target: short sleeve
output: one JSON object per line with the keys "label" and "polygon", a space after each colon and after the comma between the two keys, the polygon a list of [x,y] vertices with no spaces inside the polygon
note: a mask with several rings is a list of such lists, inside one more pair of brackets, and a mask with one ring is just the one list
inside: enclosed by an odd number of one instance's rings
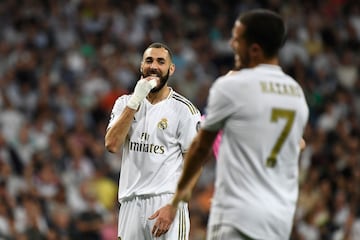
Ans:
{"label": "short sleeve", "polygon": [[186,115],[181,117],[181,119],[179,127],[179,141],[181,145],[181,149],[183,153],[187,152],[194,138],[195,137],[200,126],[201,118],[200,112],[198,110],[197,112],[193,114],[188,111]]}
{"label": "short sleeve", "polygon": [[112,109],[109,121],[107,128],[107,129],[111,128],[114,123],[115,123],[116,119],[118,119],[125,107],[126,107],[127,95],[123,95],[116,100]]}
{"label": "short sleeve", "polygon": [[228,96],[226,92],[226,85],[224,81],[226,79],[218,79],[211,88],[209,94],[206,109],[206,114],[205,112],[206,117],[202,123],[202,128],[212,131],[217,131],[223,128],[225,120],[232,114],[234,110],[232,101]]}

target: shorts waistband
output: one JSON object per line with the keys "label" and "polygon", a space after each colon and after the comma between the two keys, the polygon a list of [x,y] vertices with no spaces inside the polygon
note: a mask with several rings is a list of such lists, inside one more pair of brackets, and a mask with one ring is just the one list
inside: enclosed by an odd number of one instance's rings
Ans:
{"label": "shorts waistband", "polygon": [[174,195],[174,193],[170,193],[171,192],[167,193],[153,194],[145,194],[133,195],[121,198],[120,200],[119,198],[119,202],[122,203],[127,202],[138,199],[143,200],[164,195]]}

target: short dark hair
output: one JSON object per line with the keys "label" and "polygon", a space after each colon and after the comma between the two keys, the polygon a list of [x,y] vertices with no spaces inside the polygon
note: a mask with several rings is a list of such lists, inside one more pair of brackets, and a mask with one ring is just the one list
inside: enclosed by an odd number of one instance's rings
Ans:
{"label": "short dark hair", "polygon": [[263,50],[266,57],[272,57],[276,56],[278,52],[283,45],[285,41],[285,37],[286,33],[285,26],[284,22],[281,16],[274,12],[269,10],[263,9],[255,9],[240,15],[237,20],[241,22],[245,27],[244,38],[248,44],[256,43],[260,45]]}
{"label": "short dark hair", "polygon": [[163,48],[167,50],[168,51],[171,62],[172,62],[173,58],[173,56],[172,52],[168,46],[166,44],[158,42],[157,42],[150,44],[147,48],[147,49],[152,48]]}

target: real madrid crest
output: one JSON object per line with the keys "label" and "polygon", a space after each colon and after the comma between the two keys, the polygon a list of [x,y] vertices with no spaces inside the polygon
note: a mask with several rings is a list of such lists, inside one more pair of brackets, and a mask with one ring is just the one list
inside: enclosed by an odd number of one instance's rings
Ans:
{"label": "real madrid crest", "polygon": [[167,128],[168,124],[167,121],[168,120],[164,118],[160,120],[158,124],[158,128],[163,130]]}

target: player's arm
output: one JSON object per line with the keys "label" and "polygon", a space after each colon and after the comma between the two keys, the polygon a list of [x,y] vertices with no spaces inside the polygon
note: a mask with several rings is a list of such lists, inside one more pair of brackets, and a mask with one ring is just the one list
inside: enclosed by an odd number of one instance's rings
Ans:
{"label": "player's arm", "polygon": [[141,102],[143,101],[150,91],[150,90],[156,86],[158,78],[150,77],[145,78],[141,78],[137,83],[135,87],[134,91],[126,105],[126,106],[120,116],[116,121],[112,127],[107,130],[105,137],[105,145],[106,149],[110,152],[115,153],[119,150],[121,145],[123,144],[128,133],[135,114],[139,107]]}
{"label": "player's arm", "polygon": [[108,151],[112,153],[116,153],[120,148],[121,145],[123,144],[128,133],[134,117],[136,110],[133,109],[128,107],[125,107],[119,118],[116,121],[112,127],[107,130],[105,137],[105,146]]}
{"label": "player's arm", "polygon": [[178,183],[177,190],[172,201],[171,205],[176,209],[180,201],[189,201],[191,196],[192,191],[201,173],[201,169],[206,160],[209,159],[209,155],[211,152],[212,146],[218,132],[216,131],[211,131],[200,129],[198,133],[194,139],[185,157],[184,164],[184,168],[181,176]]}
{"label": "player's arm", "polygon": [[[174,206],[170,203],[159,209],[152,215],[148,218],[150,220],[157,219],[152,229],[152,233],[154,237],[159,237],[167,232],[171,225],[173,221],[176,214],[177,208],[177,206]],[[202,173],[202,166],[196,173],[189,183],[190,188],[193,189]]]}
{"label": "player's arm", "polygon": [[[203,169],[202,165],[197,172],[196,172],[192,178],[189,183],[189,187],[190,189],[194,189],[194,188],[200,177]],[[206,159],[210,158],[210,155],[208,155]],[[186,158],[184,154],[184,159]]]}
{"label": "player's arm", "polygon": [[166,205],[160,209],[156,211],[153,215],[149,217],[150,221],[157,218],[152,230],[152,234],[156,237],[159,237],[167,232],[176,214],[178,207],[178,203],[181,201],[188,201],[190,198],[192,190],[195,186],[201,174],[202,170],[202,166],[205,161],[209,158],[211,151],[212,143],[216,136],[217,132],[211,132],[203,130],[200,130],[194,139],[187,153],[185,154],[184,167],[181,179],[183,179],[184,189],[188,190],[190,194],[184,194],[184,196],[188,196],[186,199],[177,194],[180,190],[182,194],[182,188],[178,189],[172,202]]}

